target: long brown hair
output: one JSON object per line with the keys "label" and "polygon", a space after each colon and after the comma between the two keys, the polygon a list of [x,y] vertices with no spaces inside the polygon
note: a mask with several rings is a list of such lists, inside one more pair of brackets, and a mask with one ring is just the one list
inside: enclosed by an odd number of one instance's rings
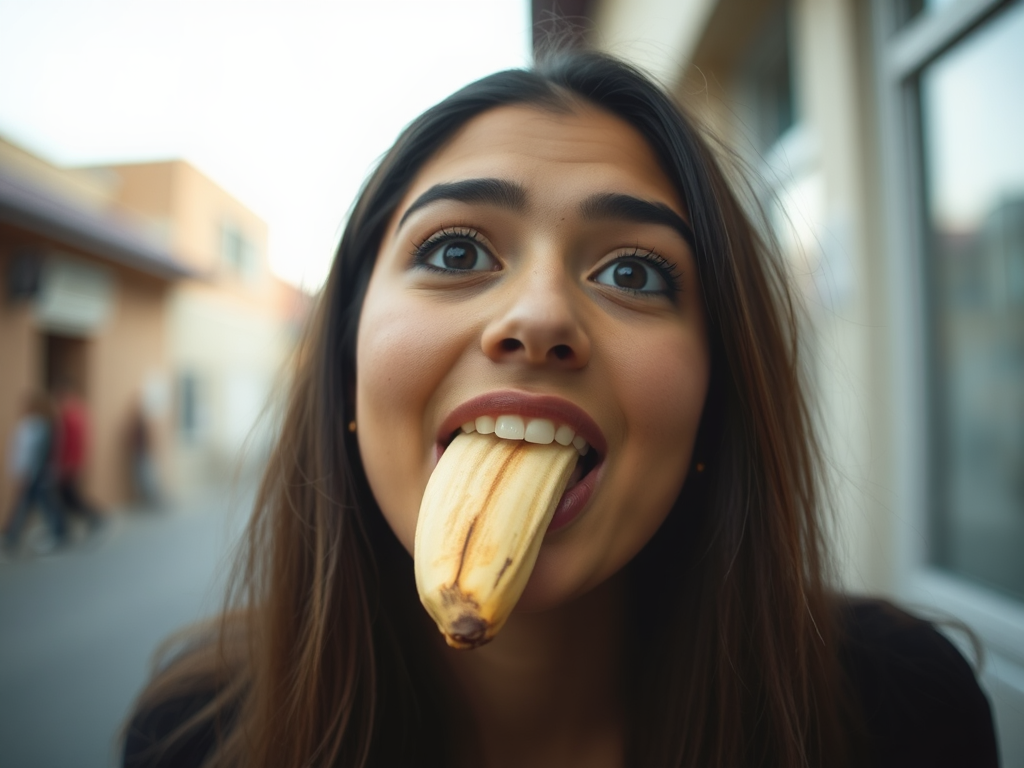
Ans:
{"label": "long brown hair", "polygon": [[630,66],[599,54],[572,53],[553,57],[533,71],[504,71],[469,85],[420,116],[404,132],[366,184],[352,211],[331,272],[295,365],[282,430],[258,495],[231,601],[210,642],[195,644],[152,683],[140,707],[204,685],[212,697],[173,737],[213,723],[219,736],[210,764],[229,766],[444,765],[448,756],[443,721],[444,691],[425,648],[410,559],[385,523],[367,485],[355,440],[345,427],[353,417],[356,330],[364,293],[387,222],[419,169],[465,122],[495,106],[524,103],[561,111],[584,99],[627,121],[646,138],[688,208],[708,320],[712,375],[694,455],[706,470],[692,474],[662,528],[628,567],[633,633],[626,662],[630,667],[628,764],[657,766],[840,765],[846,762],[849,725],[839,661],[840,621],[831,596],[821,522],[820,459],[797,353],[797,317],[783,261],[738,200],[705,136],[663,91]]}

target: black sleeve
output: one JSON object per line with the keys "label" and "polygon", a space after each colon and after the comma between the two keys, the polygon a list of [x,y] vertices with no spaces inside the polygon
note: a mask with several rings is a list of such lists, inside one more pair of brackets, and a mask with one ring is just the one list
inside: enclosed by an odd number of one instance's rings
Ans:
{"label": "black sleeve", "polygon": [[843,659],[855,694],[862,704],[873,767],[882,768],[997,768],[998,754],[989,702],[977,682],[974,671],[957,649],[931,625],[883,602],[863,601],[851,604],[847,613],[847,642]]}
{"label": "black sleeve", "polygon": [[175,730],[212,700],[212,693],[182,696],[139,711],[133,717],[127,730],[123,758],[123,768],[198,768],[209,753],[215,742],[216,733],[212,722],[206,722],[172,742],[167,740]]}

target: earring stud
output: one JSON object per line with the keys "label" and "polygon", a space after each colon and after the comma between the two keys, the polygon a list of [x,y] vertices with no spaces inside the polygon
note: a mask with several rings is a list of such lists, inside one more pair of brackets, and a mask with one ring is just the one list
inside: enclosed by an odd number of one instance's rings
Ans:
{"label": "earring stud", "polygon": [[356,420],[353,420],[348,423],[348,431],[351,433],[355,433],[357,430]]}

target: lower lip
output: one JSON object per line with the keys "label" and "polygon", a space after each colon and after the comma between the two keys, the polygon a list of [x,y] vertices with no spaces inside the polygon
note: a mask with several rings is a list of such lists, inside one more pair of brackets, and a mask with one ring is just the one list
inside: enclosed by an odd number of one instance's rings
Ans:
{"label": "lower lip", "polygon": [[560,500],[547,530],[548,535],[564,528],[574,521],[585,508],[591,497],[597,483],[598,475],[603,467],[603,461],[592,468],[590,472],[564,494]]}

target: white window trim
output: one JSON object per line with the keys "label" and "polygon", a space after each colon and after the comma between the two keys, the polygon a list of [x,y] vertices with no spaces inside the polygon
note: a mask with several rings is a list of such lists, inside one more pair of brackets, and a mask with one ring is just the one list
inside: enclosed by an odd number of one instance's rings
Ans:
{"label": "white window trim", "polygon": [[881,137],[886,259],[890,289],[888,298],[892,332],[891,363],[894,412],[902,416],[894,420],[897,494],[903,506],[895,512],[900,520],[897,530],[896,592],[904,601],[946,612],[967,623],[980,636],[987,649],[1024,668],[1024,604],[927,564],[928,518],[927,414],[924,396],[926,389],[923,264],[924,249],[918,222],[924,222],[915,95],[906,81],[1004,5],[1007,0],[965,0],[911,22],[896,36],[892,1],[873,0],[874,40]]}

